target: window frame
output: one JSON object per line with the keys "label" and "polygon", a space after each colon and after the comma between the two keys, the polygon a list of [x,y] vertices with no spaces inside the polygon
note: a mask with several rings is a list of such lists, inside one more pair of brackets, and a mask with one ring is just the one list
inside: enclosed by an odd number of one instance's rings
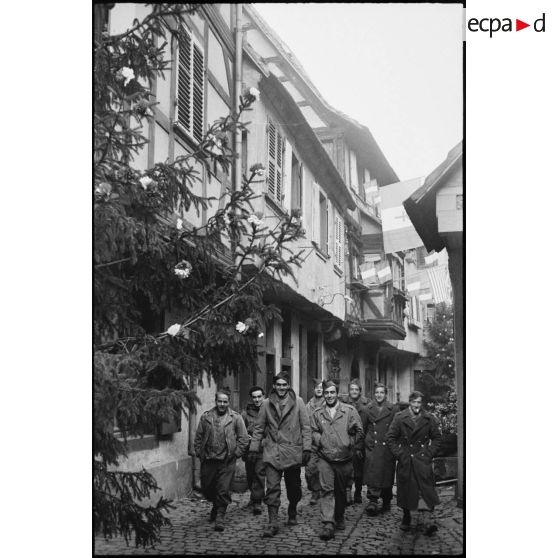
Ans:
{"label": "window frame", "polygon": [[[182,24],[182,30],[190,42],[190,51],[188,73],[189,90],[188,95],[188,108],[183,110],[188,112],[188,123],[186,124],[180,114],[184,98],[181,94],[181,73],[187,70],[181,62],[182,41],[180,37],[176,39],[176,61],[175,84],[174,123],[191,141],[198,143],[202,140],[205,134],[205,101],[207,94],[207,88],[206,53],[203,45],[193,31]],[[201,76],[201,80],[196,78],[196,64],[195,57],[196,49],[201,56]],[[199,97],[195,99],[198,92]]]}

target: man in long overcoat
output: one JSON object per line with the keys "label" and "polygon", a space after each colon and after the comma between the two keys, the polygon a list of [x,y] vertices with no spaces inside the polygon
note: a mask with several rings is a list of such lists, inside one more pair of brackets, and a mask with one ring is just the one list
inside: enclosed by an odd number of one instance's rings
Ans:
{"label": "man in long overcoat", "polygon": [[386,443],[386,435],[397,411],[397,407],[386,400],[387,388],[384,384],[376,383],[374,390],[374,399],[364,410],[362,414],[364,437],[365,457],[363,475],[363,483],[368,486],[367,495],[369,502],[366,510],[369,515],[375,515],[379,512],[378,497],[382,498],[381,512],[387,512],[390,508],[395,470],[395,459]]}
{"label": "man in long overcoat", "polygon": [[280,504],[280,485],[282,476],[284,475],[289,504],[288,509],[288,525],[297,525],[297,505],[302,496],[301,481],[301,466],[307,464],[311,455],[311,434],[308,414],[304,402],[290,387],[288,374],[282,372],[275,376],[272,390],[268,398],[263,403],[254,427],[248,459],[256,459],[263,438],[263,461],[266,466],[266,481],[267,487],[264,502],[268,506],[269,522],[263,533],[263,537],[273,537],[278,531],[278,511]]}
{"label": "man in long overcoat", "polygon": [[195,455],[200,458],[201,464],[200,474],[202,491],[204,495],[213,505],[210,515],[210,519],[215,522],[215,531],[224,531],[224,525],[226,508],[231,502],[230,489],[236,466],[236,459],[244,454],[248,446],[250,440],[240,414],[229,408],[229,393],[223,390],[218,390],[215,397],[215,407],[202,414],[196,432],[194,442]]}
{"label": "man in long overcoat", "polygon": [[[316,505],[320,495],[320,490],[319,475],[317,466],[318,460],[316,452],[312,451],[310,460],[305,468],[305,476],[308,488],[312,493],[309,504]],[[314,396],[307,402],[306,406],[309,418],[315,410],[324,404],[323,389],[322,378],[314,378]]]}
{"label": "man in long overcoat", "polygon": [[[348,479],[346,489],[346,500],[348,505],[353,504],[352,491],[353,479],[355,484],[354,503],[362,503],[363,468],[364,464],[364,460],[354,453],[352,462],[353,466],[353,475]],[[357,410],[362,423],[364,410],[370,404],[371,400],[365,397],[362,393],[362,387],[358,378],[354,378],[350,380],[348,387],[348,396],[341,398],[342,402],[353,406]]]}
{"label": "man in long overcoat", "polygon": [[[248,486],[250,490],[250,505],[254,515],[261,515],[261,503],[264,497],[265,489],[265,465],[263,462],[263,447],[260,447],[259,456],[254,460],[247,460],[247,455],[243,456],[245,463],[246,473]],[[264,390],[259,386],[252,386],[249,391],[251,400],[247,405],[246,409],[242,413],[242,417],[246,426],[248,434],[251,439],[257,417],[262,407],[264,399]]]}
{"label": "man in long overcoat", "polygon": [[334,529],[345,530],[344,515],[346,503],[345,486],[352,473],[352,459],[354,453],[362,454],[363,434],[362,425],[359,415],[353,406],[342,403],[338,397],[338,387],[333,381],[327,380],[324,384],[325,404],[314,411],[311,417],[312,439],[313,445],[318,457],[318,469],[320,477],[321,492],[320,505],[320,515],[323,526],[320,538],[324,540],[330,540],[334,535]]}
{"label": "man in long overcoat", "polygon": [[430,535],[438,529],[432,521],[432,511],[439,502],[432,466],[432,458],[438,454],[441,436],[438,420],[431,414],[422,409],[423,396],[421,392],[415,391],[409,395],[409,408],[396,414],[387,434],[386,441],[391,451],[397,459],[397,505],[403,509],[403,519],[401,525],[402,530],[409,530],[411,521],[411,510],[421,509],[423,503],[429,514],[425,534]]}

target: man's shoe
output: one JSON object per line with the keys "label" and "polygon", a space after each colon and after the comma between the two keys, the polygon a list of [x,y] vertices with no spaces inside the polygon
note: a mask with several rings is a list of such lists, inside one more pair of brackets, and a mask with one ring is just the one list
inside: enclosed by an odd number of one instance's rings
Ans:
{"label": "man's shoe", "polygon": [[335,521],[335,529],[338,530],[345,530],[346,526],[343,518],[342,518]]}
{"label": "man's shoe", "polygon": [[390,511],[391,507],[391,502],[388,500],[386,500],[382,502],[381,513],[387,513]]}
{"label": "man's shoe", "polygon": [[400,526],[401,530],[405,531],[409,531],[410,530],[411,520],[411,515],[409,510],[404,508],[403,513],[403,517]]}
{"label": "man's shoe", "polygon": [[322,529],[322,530],[319,536],[321,540],[329,540],[333,538],[334,536],[334,528],[330,525],[332,524],[326,524]]}
{"label": "man's shoe", "polygon": [[354,502],[352,496],[351,489],[349,488],[347,489],[346,490],[346,505],[352,505]]}
{"label": "man's shoe", "polygon": [[354,498],[354,502],[355,504],[359,503],[358,504],[362,503],[362,496],[360,492],[355,492]]}
{"label": "man's shoe", "polygon": [[369,516],[373,516],[377,515],[379,510],[378,503],[377,501],[371,500],[367,506],[366,508],[366,512]]}
{"label": "man's shoe", "polygon": [[253,515],[261,515],[262,512],[261,503],[257,502],[253,502],[252,505],[252,511]]}
{"label": "man's shoe", "polygon": [[217,515],[215,521],[215,531],[219,531],[220,532],[224,531],[225,527],[225,509],[223,508],[218,508],[217,513]]}
{"label": "man's shoe", "polygon": [[292,526],[296,525],[298,524],[297,517],[296,515],[292,516],[289,516],[288,518],[287,525]]}
{"label": "man's shoe", "polygon": [[312,494],[310,501],[310,505],[316,505],[319,499],[319,491],[313,491]]}
{"label": "man's shoe", "polygon": [[211,509],[209,518],[211,522],[215,521],[217,516],[217,509],[216,505],[213,505],[212,509]]}
{"label": "man's shoe", "polygon": [[267,538],[272,537],[277,534],[279,530],[278,523],[278,508],[272,507],[268,507],[269,522],[264,529],[262,537]]}
{"label": "man's shoe", "polygon": [[424,531],[424,535],[429,537],[433,535],[438,529],[437,525],[433,524],[431,524],[427,526]]}

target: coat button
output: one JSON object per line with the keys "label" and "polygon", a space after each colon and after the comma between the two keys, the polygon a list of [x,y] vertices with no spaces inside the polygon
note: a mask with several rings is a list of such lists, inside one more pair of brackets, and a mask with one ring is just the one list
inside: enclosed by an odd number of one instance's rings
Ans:
{"label": "coat button", "polygon": [[409,456],[412,458],[415,456],[412,454]]}

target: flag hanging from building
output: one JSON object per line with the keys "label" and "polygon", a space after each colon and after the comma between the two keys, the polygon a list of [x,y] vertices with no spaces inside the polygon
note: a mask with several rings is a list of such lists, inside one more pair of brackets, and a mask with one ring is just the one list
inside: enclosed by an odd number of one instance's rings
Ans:
{"label": "flag hanging from building", "polygon": [[408,292],[412,292],[420,290],[421,286],[421,285],[420,281],[415,281],[411,282],[408,282],[407,285],[407,290]]}
{"label": "flag hanging from building", "polygon": [[377,268],[377,274],[379,282],[383,284],[392,279],[392,275],[391,270],[389,263],[384,261],[379,264]]}
{"label": "flag hanging from building", "polygon": [[385,252],[390,253],[415,248],[423,245],[422,241],[415,229],[403,206],[403,201],[416,191],[422,185],[423,179],[418,178],[381,187],[381,215]]}
{"label": "flag hanging from building", "polygon": [[376,283],[378,279],[376,270],[375,266],[373,262],[366,262],[359,266],[361,277],[364,284]]}
{"label": "flag hanging from building", "polygon": [[432,291],[435,303],[446,302],[452,302],[452,292],[448,269],[447,265],[443,265],[427,269],[428,276],[430,281]]}
{"label": "flag hanging from building", "polygon": [[425,256],[424,261],[424,262],[426,265],[430,265],[436,262],[437,261],[439,256],[437,252],[433,252],[435,253]]}

